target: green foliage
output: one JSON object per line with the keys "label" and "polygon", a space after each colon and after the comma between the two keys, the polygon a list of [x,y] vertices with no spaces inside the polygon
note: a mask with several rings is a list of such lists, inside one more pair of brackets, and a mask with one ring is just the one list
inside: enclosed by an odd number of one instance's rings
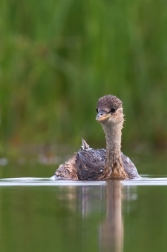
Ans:
{"label": "green foliage", "polygon": [[167,75],[167,56],[166,52],[167,46],[167,1],[122,0],[106,1],[98,0],[94,1],[86,0],[63,0],[35,1],[1,0],[0,7],[0,107],[2,147],[5,143],[56,142],[65,141],[80,144],[80,137],[84,137],[89,141],[93,141],[99,144],[104,138],[102,130],[95,120],[95,110],[97,99],[101,96],[109,93],[114,94],[123,100],[127,120],[125,126],[123,139],[128,143],[148,142],[163,147],[167,142],[167,133],[166,129],[167,117],[167,89],[166,85]]}

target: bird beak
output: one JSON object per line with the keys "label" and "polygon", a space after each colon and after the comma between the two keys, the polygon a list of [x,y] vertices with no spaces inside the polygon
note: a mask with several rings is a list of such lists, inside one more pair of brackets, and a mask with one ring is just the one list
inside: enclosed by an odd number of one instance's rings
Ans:
{"label": "bird beak", "polygon": [[96,120],[99,122],[106,121],[104,120],[108,119],[110,115],[104,111],[99,111],[96,117]]}

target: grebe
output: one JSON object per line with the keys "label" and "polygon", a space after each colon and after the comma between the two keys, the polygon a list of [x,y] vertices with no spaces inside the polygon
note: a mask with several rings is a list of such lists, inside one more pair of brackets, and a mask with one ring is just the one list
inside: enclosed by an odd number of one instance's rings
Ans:
{"label": "grebe", "polygon": [[121,139],[122,131],[124,120],[124,116],[123,112],[122,101],[115,96],[111,95],[107,95],[102,97],[98,100],[96,109],[97,113],[96,119],[102,126],[105,133],[106,141],[106,149],[94,149],[89,147],[85,140],[82,140],[82,144],[81,149],[76,153],[67,161],[59,166],[55,173],[55,179],[74,180],[100,180],[127,179],[131,179],[140,178],[136,168],[132,161],[121,152]]}

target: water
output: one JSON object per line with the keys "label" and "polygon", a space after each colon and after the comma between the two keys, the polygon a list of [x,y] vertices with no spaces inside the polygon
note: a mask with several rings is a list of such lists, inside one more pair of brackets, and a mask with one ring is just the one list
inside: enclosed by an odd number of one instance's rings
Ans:
{"label": "water", "polygon": [[[166,251],[167,243],[167,176],[161,176],[155,175],[150,176],[146,175],[141,180],[98,182],[86,182],[54,181],[48,178],[55,171],[55,166],[46,166],[38,164],[28,164],[26,165],[8,165],[0,167],[1,176],[0,185],[0,250],[6,252],[10,251],[14,252],[59,251],[63,252],[70,251],[75,252],[79,251],[92,252],[101,251],[126,252],[136,251],[149,252]],[[149,163],[154,172],[159,166],[154,159],[154,164]],[[7,176],[9,179],[2,179]]]}

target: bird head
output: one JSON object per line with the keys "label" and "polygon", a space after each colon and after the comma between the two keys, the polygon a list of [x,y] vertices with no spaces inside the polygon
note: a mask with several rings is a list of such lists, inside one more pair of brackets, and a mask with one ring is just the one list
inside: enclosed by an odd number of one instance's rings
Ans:
{"label": "bird head", "polygon": [[102,97],[98,100],[96,109],[97,113],[96,120],[102,124],[104,125],[107,124],[115,124],[120,123],[124,121],[123,109],[121,100],[115,96],[111,95],[107,95]]}

